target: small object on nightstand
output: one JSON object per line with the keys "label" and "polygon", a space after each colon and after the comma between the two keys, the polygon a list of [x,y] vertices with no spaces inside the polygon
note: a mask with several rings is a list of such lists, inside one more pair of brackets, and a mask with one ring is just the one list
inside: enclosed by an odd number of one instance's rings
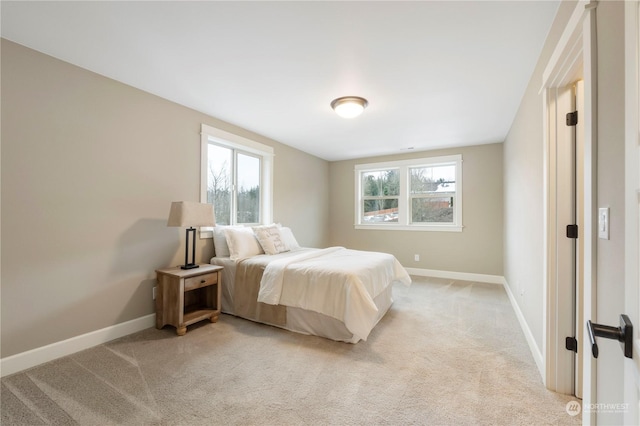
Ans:
{"label": "small object on nightstand", "polygon": [[[195,262],[196,238],[196,230],[193,226],[215,226],[215,216],[213,204],[190,202],[186,202],[173,202],[171,205],[167,226],[172,227],[182,227],[186,226],[190,227],[186,231],[185,264],[180,267],[182,269],[191,269],[200,267]],[[191,259],[189,262],[189,247],[190,235],[192,240]]]}
{"label": "small object on nightstand", "polygon": [[180,336],[186,334],[187,326],[207,318],[212,322],[217,322],[220,314],[221,303],[222,267],[213,265],[202,264],[196,269],[190,269],[186,270],[179,267],[156,270],[158,287],[156,298],[156,328],[160,329],[168,324],[176,327],[176,333]]}

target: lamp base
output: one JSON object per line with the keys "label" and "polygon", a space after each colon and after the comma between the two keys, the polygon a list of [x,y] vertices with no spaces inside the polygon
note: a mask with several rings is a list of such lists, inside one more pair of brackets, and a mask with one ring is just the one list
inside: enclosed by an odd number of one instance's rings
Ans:
{"label": "lamp base", "polygon": [[191,263],[192,264],[187,264],[180,266],[180,268],[185,270],[198,268],[199,266],[199,265]]}

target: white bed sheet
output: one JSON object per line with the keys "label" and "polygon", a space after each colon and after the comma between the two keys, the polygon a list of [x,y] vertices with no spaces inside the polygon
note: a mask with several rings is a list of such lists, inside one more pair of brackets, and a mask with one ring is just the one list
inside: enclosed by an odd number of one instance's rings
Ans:
{"label": "white bed sheet", "polygon": [[[301,291],[299,286],[282,286],[282,295],[284,295],[287,314],[286,325],[275,325],[289,330],[305,334],[317,335],[339,341],[354,343],[367,338],[369,333],[388,310],[393,303],[392,292],[393,282],[401,282],[409,285],[411,281],[406,272],[393,256],[380,253],[360,252],[338,248],[347,251],[340,251],[336,249],[325,250],[329,256],[329,262],[337,268],[339,273],[358,271],[367,279],[355,278],[351,275],[347,274],[361,300],[356,303],[344,300],[337,303],[330,291],[324,295],[315,292]],[[260,255],[252,258],[252,262],[264,262],[265,267],[274,263],[287,266],[288,270],[286,274],[290,281],[299,282],[300,275],[321,267],[315,254],[319,249],[302,248],[294,251],[275,255]],[[222,309],[224,313],[235,315],[233,298],[236,270],[236,262],[228,257],[213,257],[210,263],[223,266]],[[370,268],[371,256],[360,261],[355,258],[363,253],[371,254],[375,258],[381,256],[389,256],[384,277]],[[335,276],[325,281],[325,286],[330,282],[336,280]],[[303,301],[310,296],[314,301],[310,303]],[[315,281],[310,274],[305,280]],[[368,297],[362,297],[362,292],[368,293]],[[337,286],[344,290],[344,283]]]}
{"label": "white bed sheet", "polygon": [[347,328],[355,335],[365,340],[377,321],[378,309],[372,299],[395,282],[410,284],[410,277],[394,256],[384,253],[352,250],[341,247],[331,247],[326,249],[319,249],[272,260],[266,266],[260,287],[258,301],[269,304],[296,307],[321,313],[344,322]]}

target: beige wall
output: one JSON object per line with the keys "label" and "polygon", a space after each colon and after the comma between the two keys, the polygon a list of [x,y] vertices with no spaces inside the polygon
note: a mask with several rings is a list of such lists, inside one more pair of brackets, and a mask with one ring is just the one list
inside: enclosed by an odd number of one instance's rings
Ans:
{"label": "beige wall", "polygon": [[[330,162],[330,241],[332,245],[340,245],[356,249],[387,252],[396,256],[404,267],[494,275],[502,275],[502,211],[503,207],[502,190],[503,181],[502,170],[502,143],[477,146],[335,162]],[[394,231],[354,229],[355,188],[354,165],[359,164],[454,154],[463,154],[463,232]],[[414,261],[414,254],[420,254],[420,262]]]}
{"label": "beige wall", "polygon": [[[328,203],[328,162],[192,110],[9,42],[2,39],[1,54],[2,112],[1,215],[2,236],[1,305],[2,358],[8,356],[154,313],[151,295],[155,269],[181,263],[184,255],[184,229],[165,227],[171,200],[199,200],[200,124],[204,123],[254,139],[275,148],[274,195],[274,220],[291,226],[302,245],[327,246]],[[197,261],[207,262],[212,253],[211,240],[198,240]]]}
{"label": "beige wall", "polygon": [[542,351],[543,327],[544,255],[543,238],[545,233],[543,220],[544,148],[542,96],[539,92],[542,82],[542,74],[575,6],[575,2],[563,2],[560,6],[555,20],[545,43],[529,84],[504,144],[504,275],[532,333],[538,347]]}

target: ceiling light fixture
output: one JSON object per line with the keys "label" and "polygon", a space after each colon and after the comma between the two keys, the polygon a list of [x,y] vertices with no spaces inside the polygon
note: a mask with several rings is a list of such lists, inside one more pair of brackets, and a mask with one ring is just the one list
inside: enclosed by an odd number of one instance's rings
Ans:
{"label": "ceiling light fixture", "polygon": [[353,118],[359,116],[364,110],[368,105],[368,101],[362,97],[352,96],[348,96],[335,99],[330,104],[333,110],[340,116],[344,118]]}

